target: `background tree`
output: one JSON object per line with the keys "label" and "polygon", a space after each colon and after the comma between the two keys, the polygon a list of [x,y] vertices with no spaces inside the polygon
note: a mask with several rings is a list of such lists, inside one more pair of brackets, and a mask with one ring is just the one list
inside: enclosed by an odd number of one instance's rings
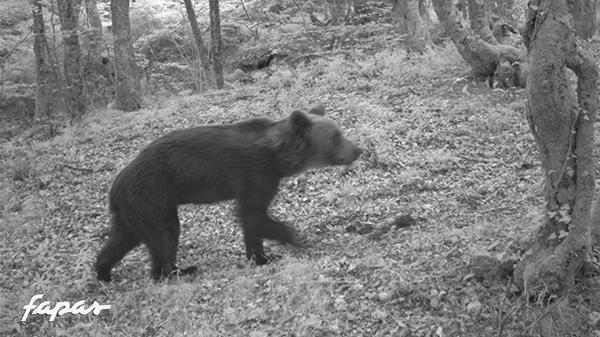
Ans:
{"label": "background tree", "polygon": [[468,3],[469,16],[472,29],[487,43],[492,44],[498,44],[497,40],[492,33],[491,21],[490,17],[490,13],[486,2],[482,0],[469,0]]}
{"label": "background tree", "polygon": [[86,32],[86,34],[90,41],[89,54],[97,57],[100,52],[103,44],[102,33],[102,24],[97,6],[96,0],[85,0],[85,6],[86,22],[89,28]]}
{"label": "background tree", "polygon": [[431,39],[429,33],[429,26],[430,20],[427,9],[429,3],[425,0],[394,0],[392,11],[394,19],[395,19],[400,30],[408,35],[408,39],[407,43],[409,49],[414,50],[418,52],[422,52],[432,45]]}
{"label": "background tree", "polygon": [[331,19],[330,24],[333,25],[337,25],[341,23],[345,22],[345,16],[347,5],[347,0],[332,0],[330,1],[329,2],[329,7],[331,15]]}
{"label": "background tree", "polygon": [[510,22],[512,17],[512,7],[508,7],[511,2],[476,0],[469,0],[462,8],[470,19],[471,27],[486,43],[494,44],[503,43],[505,38],[511,34],[519,34]]}
{"label": "background tree", "polygon": [[115,101],[109,105],[113,108],[125,111],[132,111],[141,107],[141,91],[138,73],[134,61],[132,39],[130,31],[129,4],[129,0],[112,0],[110,5],[112,20],[114,43],[115,70],[116,80]]}
{"label": "background tree", "polygon": [[217,88],[221,89],[224,87],[222,51],[222,45],[220,27],[220,23],[219,0],[209,0],[210,19],[211,33],[211,40],[212,60],[215,77]]}
{"label": "background tree", "polygon": [[493,14],[497,15],[510,21],[514,20],[513,19],[513,9],[515,6],[515,0],[487,0],[486,2]]}
{"label": "background tree", "polygon": [[[543,223],[537,233],[535,243],[518,265],[514,274],[515,283],[520,289],[537,294],[563,294],[573,284],[576,274],[583,266],[590,248],[591,204],[594,192],[595,163],[593,150],[594,138],[594,123],[598,107],[597,70],[595,62],[578,48],[570,17],[569,9],[574,7],[568,2],[577,0],[536,0],[529,3],[524,38],[527,47],[530,71],[527,83],[528,108],[526,115],[540,154],[545,183],[546,202]],[[574,72],[578,79],[576,94],[571,88],[566,67]]]}
{"label": "background tree", "polygon": [[85,112],[86,106],[84,88],[82,77],[81,56],[81,50],[79,42],[78,23],[81,0],[57,0],[57,4],[61,26],[61,32],[64,43],[65,54],[64,59],[65,79],[66,87],[65,106],[73,121],[81,118]]}
{"label": "background tree", "polygon": [[187,16],[191,27],[192,35],[195,47],[195,51],[197,54],[198,58],[197,58],[200,64],[198,68],[200,81],[196,84],[199,91],[203,91],[207,88],[215,85],[215,80],[210,68],[210,64],[208,61],[208,55],[197,21],[196,14],[192,5],[191,0],[184,0]]}
{"label": "background tree", "polygon": [[[364,20],[369,18],[366,17],[369,11],[368,4],[367,0],[352,0],[351,3],[350,20],[353,25],[360,24]],[[426,1],[428,0],[423,0]]]}
{"label": "background tree", "polygon": [[[440,22],[445,32],[452,40],[456,46],[458,51],[463,58],[472,68],[475,73],[486,76],[496,75],[500,83],[515,84],[523,84],[526,77],[526,67],[522,65],[523,58],[518,49],[508,45],[488,43],[477,34],[476,34],[460,13],[457,8],[451,1],[439,0],[433,0],[433,6]],[[473,0],[472,3],[478,3]]]}
{"label": "background tree", "polygon": [[42,0],[30,0],[33,16],[33,24],[34,42],[33,46],[36,64],[36,85],[35,108],[34,118],[37,120],[51,115],[54,109],[56,93],[54,89],[56,78],[49,61],[48,48],[46,37],[43,13]]}

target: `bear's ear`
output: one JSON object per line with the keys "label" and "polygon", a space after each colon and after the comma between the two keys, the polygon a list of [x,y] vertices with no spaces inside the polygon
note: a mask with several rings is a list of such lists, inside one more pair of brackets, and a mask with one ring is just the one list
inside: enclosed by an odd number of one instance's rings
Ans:
{"label": "bear's ear", "polygon": [[325,106],[321,103],[317,103],[310,108],[308,113],[310,114],[314,114],[322,116],[326,115],[325,114]]}
{"label": "bear's ear", "polygon": [[292,127],[295,133],[300,134],[304,132],[306,130],[310,128],[312,123],[308,116],[307,116],[302,112],[298,110],[296,110],[291,113],[290,118]]}

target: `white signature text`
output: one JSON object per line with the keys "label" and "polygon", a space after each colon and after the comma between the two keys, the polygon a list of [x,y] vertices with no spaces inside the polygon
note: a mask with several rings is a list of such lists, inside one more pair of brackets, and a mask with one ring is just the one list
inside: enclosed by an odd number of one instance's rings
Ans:
{"label": "white signature text", "polygon": [[111,308],[111,305],[102,305],[95,301],[87,308],[84,307],[85,303],[85,300],[78,301],[72,307],[69,302],[57,302],[55,306],[51,309],[50,301],[46,301],[42,302],[37,305],[34,304],[37,300],[42,298],[44,294],[36,294],[31,299],[29,303],[23,307],[25,311],[21,321],[25,322],[30,312],[34,315],[41,315],[45,314],[50,315],[49,321],[54,321],[57,315],[62,315],[66,313],[86,315],[92,311],[94,315],[98,315],[103,310],[107,310]]}

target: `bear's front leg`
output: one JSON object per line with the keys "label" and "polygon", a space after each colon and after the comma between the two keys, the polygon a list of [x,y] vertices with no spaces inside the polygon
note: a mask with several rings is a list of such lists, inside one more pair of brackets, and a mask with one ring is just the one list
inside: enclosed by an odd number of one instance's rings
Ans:
{"label": "bear's front leg", "polygon": [[266,209],[252,208],[246,208],[242,207],[241,212],[241,219],[246,249],[246,254],[248,259],[254,258],[257,265],[263,265],[274,260],[278,259],[278,256],[270,256],[265,254],[263,246],[263,239],[276,240],[283,244],[295,245],[295,236],[293,231],[288,227],[282,223],[274,220],[269,217]]}
{"label": "bear's front leg", "polygon": [[268,255],[264,252],[263,243],[263,239],[254,237],[244,237],[247,258],[250,260],[254,259],[255,263],[258,265],[263,265],[271,262],[281,257],[278,256]]}

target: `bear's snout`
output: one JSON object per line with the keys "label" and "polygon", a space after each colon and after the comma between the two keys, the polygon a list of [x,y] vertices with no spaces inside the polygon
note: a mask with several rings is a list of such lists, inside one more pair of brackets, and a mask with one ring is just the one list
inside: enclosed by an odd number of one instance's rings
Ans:
{"label": "bear's snout", "polygon": [[360,148],[355,146],[355,147],[353,151],[353,157],[352,162],[353,162],[358,159],[359,156],[363,153],[363,149]]}
{"label": "bear's snout", "polygon": [[363,153],[362,149],[349,142],[348,141],[348,145],[345,151],[341,152],[337,159],[337,161],[336,165],[349,165],[351,164],[358,159],[359,156]]}

